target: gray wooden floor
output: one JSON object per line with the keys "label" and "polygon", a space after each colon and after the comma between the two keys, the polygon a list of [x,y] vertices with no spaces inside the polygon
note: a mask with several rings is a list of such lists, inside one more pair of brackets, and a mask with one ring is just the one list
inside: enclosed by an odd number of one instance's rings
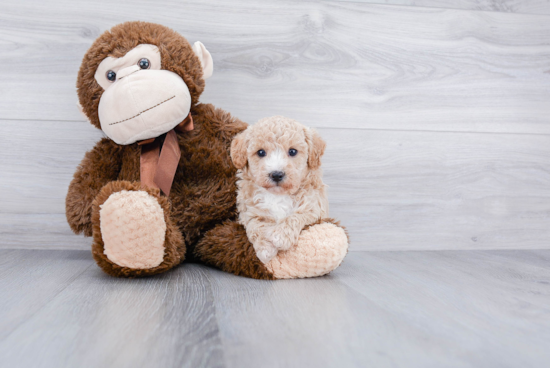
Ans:
{"label": "gray wooden floor", "polygon": [[547,367],[550,359],[550,250],[350,252],[343,265],[329,276],[310,280],[260,281],[238,277],[199,265],[186,264],[166,274],[146,279],[130,280],[107,277],[94,265],[89,252],[57,250],[0,250],[0,353],[1,367],[356,367]]}

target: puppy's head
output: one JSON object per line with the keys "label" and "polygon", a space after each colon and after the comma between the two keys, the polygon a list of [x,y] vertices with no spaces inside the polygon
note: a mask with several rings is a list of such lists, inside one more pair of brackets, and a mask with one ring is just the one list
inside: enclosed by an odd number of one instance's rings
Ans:
{"label": "puppy's head", "polygon": [[326,144],[315,130],[306,127],[291,119],[278,116],[263,119],[235,137],[231,146],[231,157],[236,168],[242,169],[246,176],[257,184],[274,193],[281,194],[291,194],[295,193],[309,173],[319,168]]}

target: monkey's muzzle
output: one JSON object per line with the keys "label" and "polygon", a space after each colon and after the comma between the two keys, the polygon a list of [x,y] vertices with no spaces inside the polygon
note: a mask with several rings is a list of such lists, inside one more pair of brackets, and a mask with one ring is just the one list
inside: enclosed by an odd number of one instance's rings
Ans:
{"label": "monkey's muzzle", "polygon": [[105,90],[100,100],[98,111],[101,128],[108,137],[118,144],[125,145],[156,137],[168,132],[185,120],[190,111],[191,99],[189,90],[183,79],[176,74],[166,70],[140,70],[138,66],[133,65],[118,72],[118,80]]}

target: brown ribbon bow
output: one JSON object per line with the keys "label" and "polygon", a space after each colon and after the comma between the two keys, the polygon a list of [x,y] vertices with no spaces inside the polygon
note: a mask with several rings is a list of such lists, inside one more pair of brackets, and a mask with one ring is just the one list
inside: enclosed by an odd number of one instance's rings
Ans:
{"label": "brown ribbon bow", "polygon": [[140,178],[142,186],[147,187],[160,189],[167,196],[169,196],[174,177],[176,172],[181,154],[176,131],[181,132],[190,131],[194,129],[193,119],[190,112],[186,119],[173,129],[167,133],[161,148],[161,141],[158,137],[138,142],[141,147],[140,166]]}

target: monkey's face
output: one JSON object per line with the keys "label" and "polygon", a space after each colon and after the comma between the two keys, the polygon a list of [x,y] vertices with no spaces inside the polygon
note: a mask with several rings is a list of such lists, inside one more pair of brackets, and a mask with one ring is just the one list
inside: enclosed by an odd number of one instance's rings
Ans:
{"label": "monkey's face", "polygon": [[98,112],[102,130],[114,141],[119,144],[130,144],[140,140],[156,137],[172,129],[186,118],[190,110],[191,98],[189,91],[183,79],[173,72],[166,70],[161,70],[161,58],[157,47],[153,45],[141,44],[127,53],[121,58],[108,57],[101,62],[95,74],[95,80],[104,90],[100,100]]}
{"label": "monkey's face", "polygon": [[[79,82],[79,93],[87,88],[92,89],[91,100],[100,100],[94,104],[88,103],[87,109],[81,95],[80,99],[87,116],[94,117],[94,108],[100,126],[106,135],[118,144],[127,145],[138,141],[157,137],[169,131],[185,120],[189,113],[192,105],[198,97],[197,92],[194,102],[188,84],[197,89],[196,76],[186,74],[197,73],[197,68],[189,67],[189,60],[180,60],[180,67],[176,56],[184,53],[163,47],[163,53],[156,44],[134,42],[134,48],[130,48],[123,42],[128,40],[115,39],[111,37],[115,52],[109,52],[107,57],[101,58],[93,76],[96,83],[87,84]],[[212,58],[201,42],[197,42],[187,54],[186,59],[197,57],[202,69],[202,79],[209,77],[212,72]],[[179,46],[188,52],[191,46],[180,35]],[[121,44],[125,45],[126,52],[121,51]],[[162,58],[169,58],[168,63]]]}

